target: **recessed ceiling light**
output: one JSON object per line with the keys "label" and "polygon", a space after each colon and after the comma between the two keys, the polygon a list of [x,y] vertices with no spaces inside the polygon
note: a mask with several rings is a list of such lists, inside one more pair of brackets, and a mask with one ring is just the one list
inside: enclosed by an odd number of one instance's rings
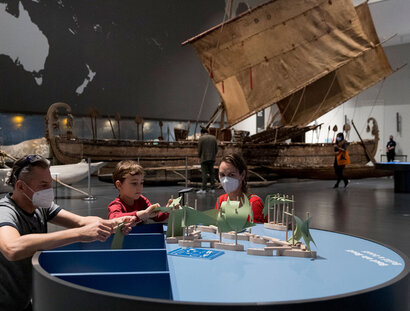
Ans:
{"label": "recessed ceiling light", "polygon": [[[362,3],[367,1],[359,0],[352,0],[354,6],[360,5]],[[373,4],[375,3],[387,1],[388,0],[369,0],[368,2],[369,4]]]}
{"label": "recessed ceiling light", "polygon": [[385,1],[387,0],[369,0],[368,3],[370,4],[380,2]]}

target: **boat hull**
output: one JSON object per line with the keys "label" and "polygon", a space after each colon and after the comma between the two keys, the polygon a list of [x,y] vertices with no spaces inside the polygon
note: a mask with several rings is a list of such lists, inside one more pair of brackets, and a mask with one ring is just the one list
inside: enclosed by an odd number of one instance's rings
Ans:
{"label": "boat hull", "polygon": [[[300,169],[320,167],[328,167],[333,168],[335,158],[334,145],[329,143],[319,143],[315,144],[301,143],[293,143],[289,144],[283,143],[277,144],[265,144],[243,145],[243,155],[249,165],[255,165],[279,168],[287,168]],[[365,166],[370,160],[365,151],[365,149],[373,158],[377,150],[377,142],[374,140],[363,140],[364,148],[362,143],[356,142],[349,143],[348,150],[352,165]]]}
{"label": "boat hull", "polygon": [[[52,144],[54,155],[60,163],[70,163],[77,162],[82,158],[89,158],[93,161],[106,161],[111,162],[101,170],[102,175],[111,173],[116,163],[121,160],[128,159],[133,159],[139,162],[146,170],[146,181],[168,182],[172,183],[185,180],[185,167],[187,167],[189,179],[197,179],[193,176],[201,176],[194,171],[199,171],[200,165],[197,148],[197,141],[170,142],[154,142],[123,140],[102,140],[66,139],[57,136]],[[326,179],[331,179],[335,178],[333,166],[335,157],[332,144],[280,143],[255,144],[247,143],[223,143],[218,143],[218,152],[216,161],[217,165],[224,155],[234,152],[242,153],[250,168],[256,169],[260,175],[266,178],[276,174],[280,177],[292,177]],[[352,142],[348,149],[352,165],[347,166],[345,173],[348,178],[358,178],[386,176],[391,174],[386,171],[380,171],[365,165],[369,162],[368,153],[373,157],[377,149],[377,140],[364,140],[365,149],[362,143]]]}

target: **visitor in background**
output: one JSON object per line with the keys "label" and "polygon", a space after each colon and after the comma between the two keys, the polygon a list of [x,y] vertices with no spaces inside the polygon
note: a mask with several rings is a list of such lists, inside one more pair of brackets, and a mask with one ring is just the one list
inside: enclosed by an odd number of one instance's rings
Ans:
{"label": "visitor in background", "polygon": [[344,181],[344,185],[345,189],[348,186],[349,182],[347,178],[343,175],[343,171],[345,167],[345,165],[350,164],[350,159],[348,155],[347,148],[349,143],[344,139],[344,136],[342,132],[339,132],[336,137],[336,141],[334,147],[335,156],[334,163],[334,169],[337,177],[337,181],[333,188],[338,188],[340,181],[342,180]]}
{"label": "visitor in background", "polygon": [[215,192],[215,173],[214,166],[218,148],[216,137],[210,134],[206,128],[201,128],[201,136],[198,143],[198,154],[200,158],[201,165],[202,183],[201,189],[196,193],[201,194],[205,194],[206,192],[208,179],[210,179],[210,192]]}
{"label": "visitor in background", "polygon": [[[232,201],[242,201],[245,194],[249,198],[249,203],[252,207],[253,217],[255,223],[263,223],[268,221],[263,215],[263,211],[264,205],[260,197],[249,192],[247,181],[248,168],[245,162],[241,155],[235,153],[223,157],[219,166],[219,179],[222,186],[226,193],[220,196],[217,201],[215,208],[219,210],[223,201],[231,200]],[[247,221],[250,221],[249,217]],[[241,202],[240,206],[242,206]]]}
{"label": "visitor in background", "polygon": [[[31,258],[36,251],[52,249],[76,242],[104,241],[115,231],[117,226],[122,222],[126,223],[122,230],[127,234],[135,224],[135,217],[124,217],[113,220],[105,220],[94,216],[83,217],[64,210],[54,203],[54,193],[52,187],[52,179],[49,168],[49,161],[38,155],[28,155],[16,161],[12,169],[8,184],[13,187],[13,191],[0,200],[0,310],[31,310],[32,286],[32,269]],[[70,229],[47,233],[47,222],[66,227]]]}
{"label": "visitor in background", "polygon": [[393,139],[393,137],[394,136],[390,135],[389,140],[386,146],[386,150],[387,160],[389,162],[393,162],[395,159],[395,153],[396,143]]}

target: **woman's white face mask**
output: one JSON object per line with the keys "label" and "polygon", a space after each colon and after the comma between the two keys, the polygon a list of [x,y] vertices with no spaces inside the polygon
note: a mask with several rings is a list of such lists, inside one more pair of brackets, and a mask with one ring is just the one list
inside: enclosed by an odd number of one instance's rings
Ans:
{"label": "woman's white face mask", "polygon": [[239,185],[239,180],[234,178],[225,176],[225,177],[220,178],[220,181],[222,186],[226,193],[230,193],[236,191]]}
{"label": "woman's white face mask", "polygon": [[24,193],[25,196],[30,200],[31,200],[33,205],[38,207],[49,208],[54,200],[54,192],[52,188],[50,188],[38,191],[35,191],[30,187],[26,184],[27,186],[33,193],[32,199],[31,199]]}

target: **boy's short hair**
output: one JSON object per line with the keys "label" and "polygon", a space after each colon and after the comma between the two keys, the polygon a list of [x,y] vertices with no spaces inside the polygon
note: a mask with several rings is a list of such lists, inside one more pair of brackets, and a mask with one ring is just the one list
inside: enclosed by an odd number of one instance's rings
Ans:
{"label": "boy's short hair", "polygon": [[142,167],[136,161],[130,160],[123,160],[125,161],[120,161],[116,166],[113,173],[113,179],[114,185],[118,179],[122,183],[128,174],[132,176],[135,175],[144,175],[144,171]]}

